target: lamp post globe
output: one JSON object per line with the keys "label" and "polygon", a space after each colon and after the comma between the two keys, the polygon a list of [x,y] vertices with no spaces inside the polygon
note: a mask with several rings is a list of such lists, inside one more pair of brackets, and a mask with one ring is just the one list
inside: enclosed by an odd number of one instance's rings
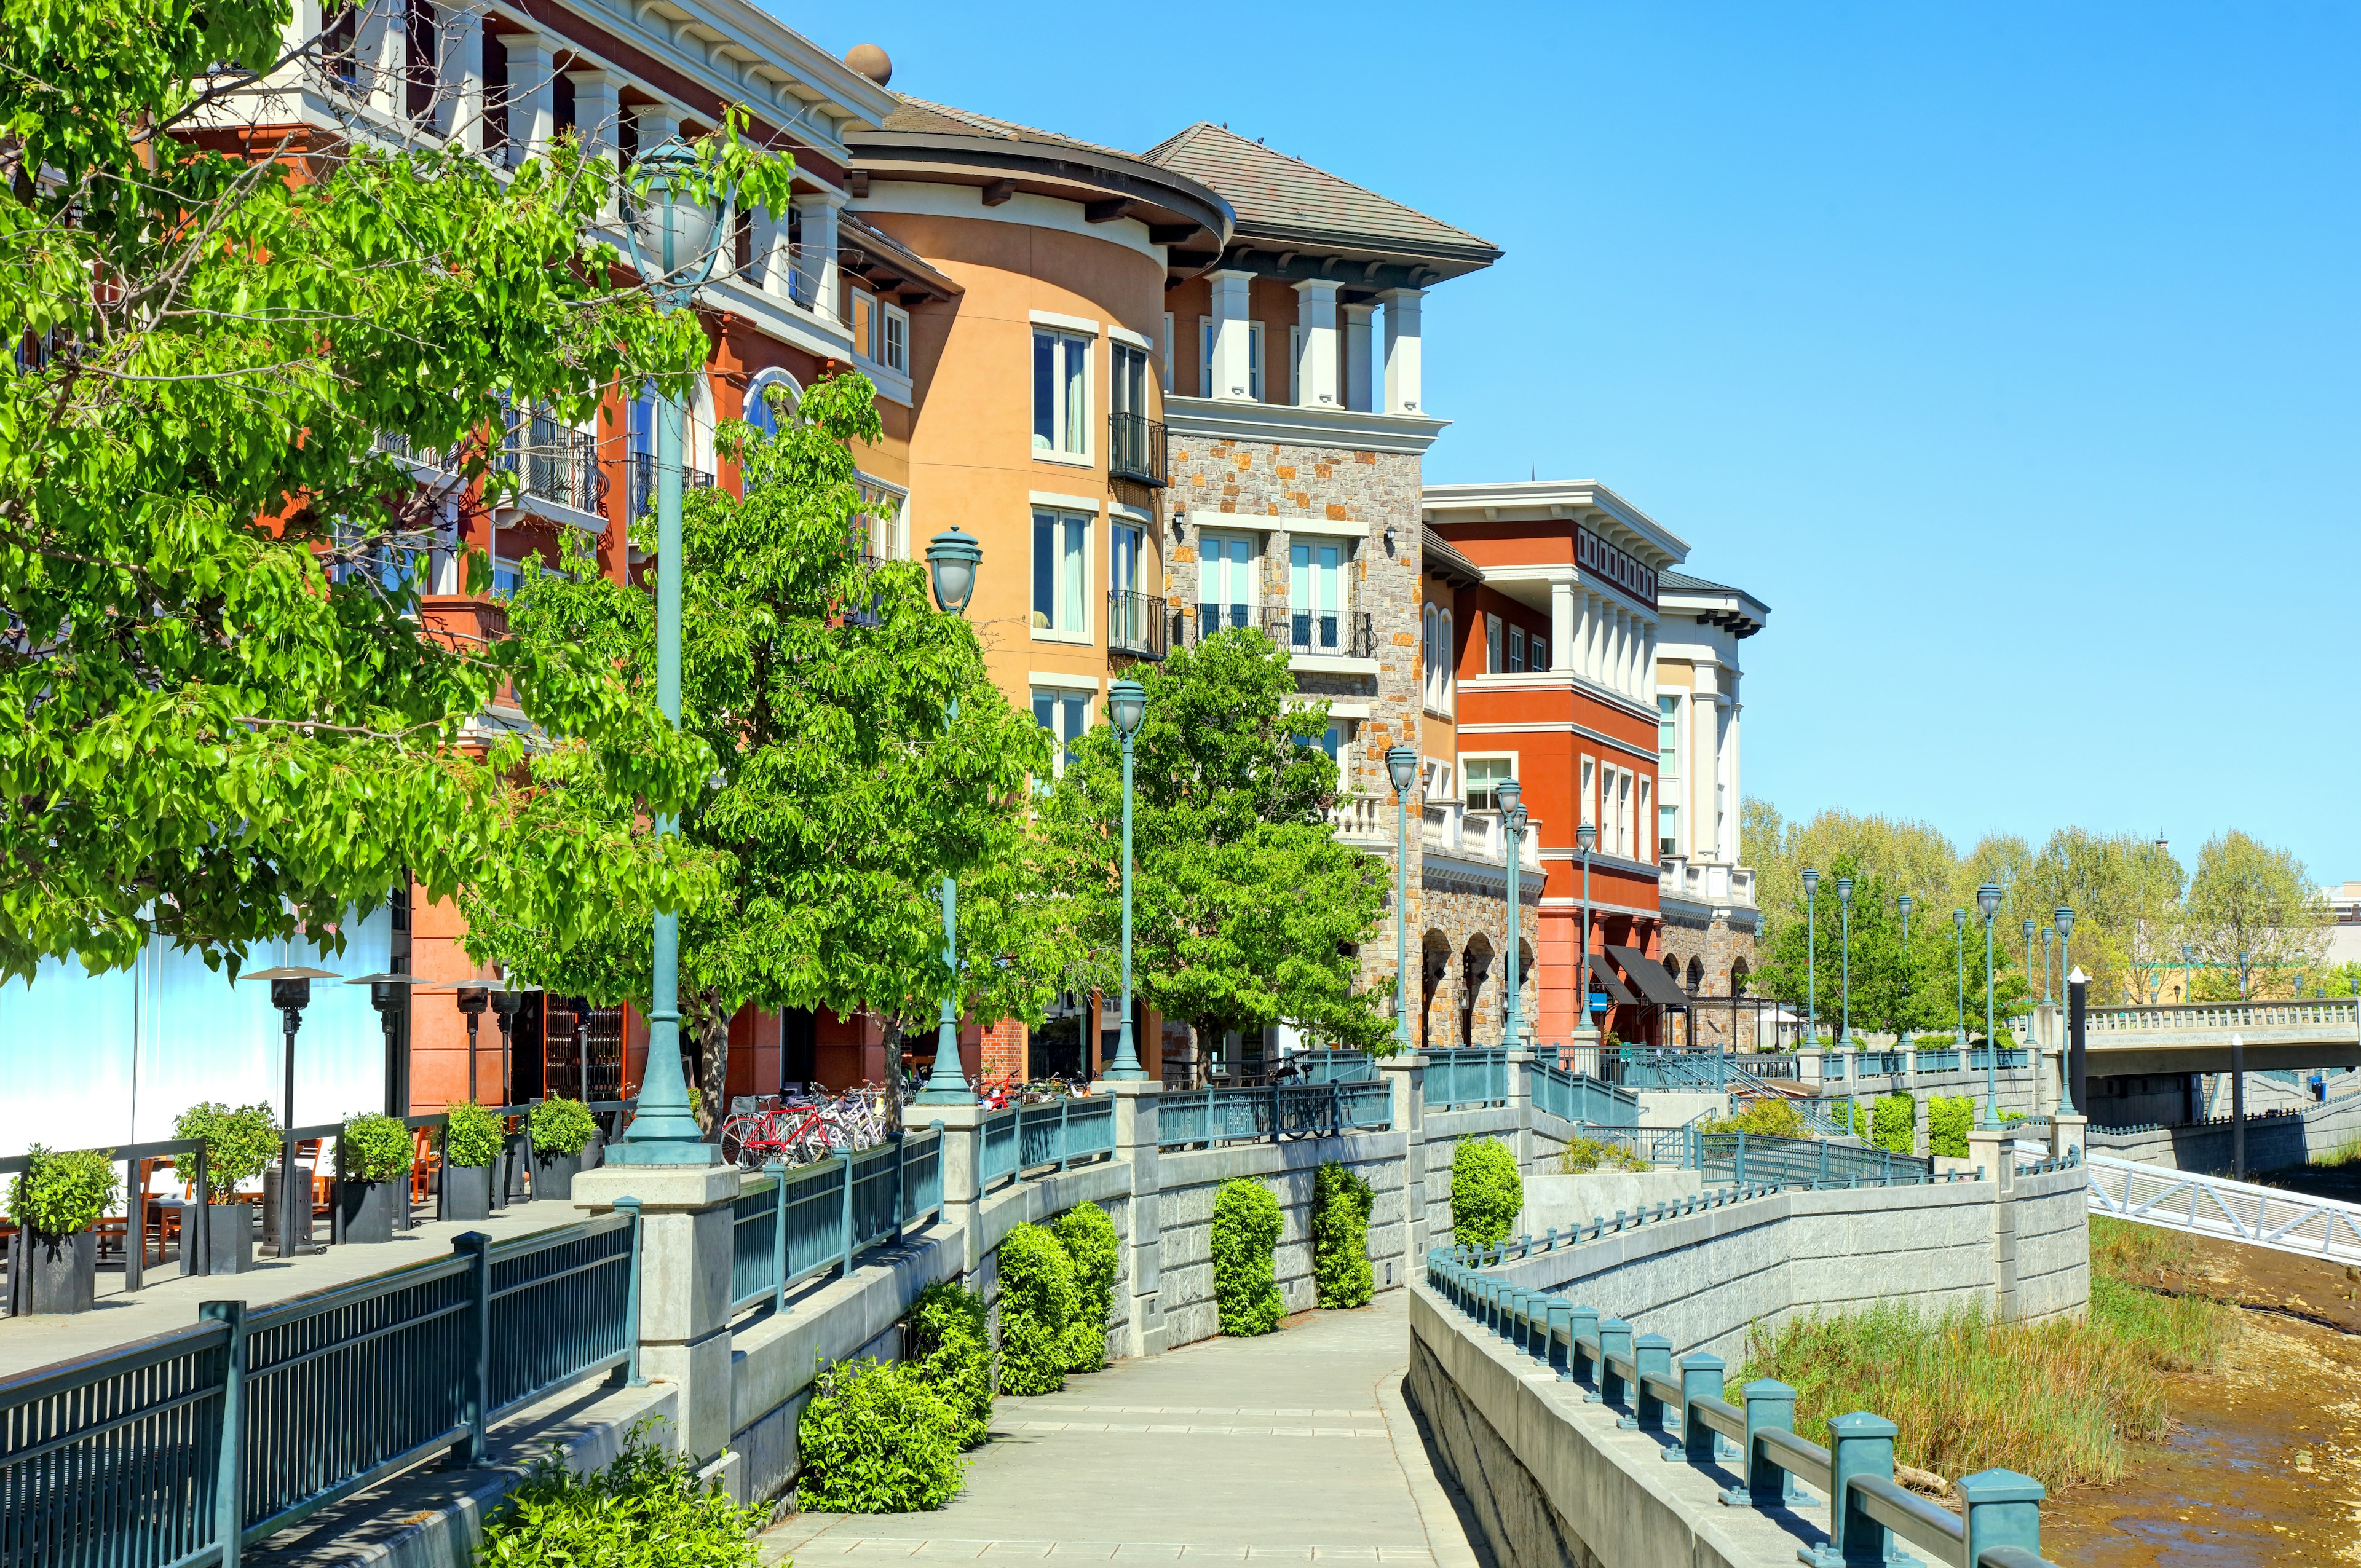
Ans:
{"label": "lamp post globe", "polygon": [[1397,855],[1395,864],[1395,896],[1397,933],[1397,1049],[1407,1052],[1411,1043],[1408,1012],[1409,992],[1407,967],[1407,797],[1417,778],[1418,749],[1407,744],[1395,744],[1385,754],[1388,775],[1397,795],[1398,812]]}
{"label": "lamp post globe", "polygon": [[1507,939],[1505,950],[1506,982],[1503,1002],[1503,1046],[1513,1050],[1521,1045],[1522,970],[1520,948],[1521,909],[1520,861],[1521,836],[1527,815],[1521,804],[1521,784],[1512,776],[1499,783],[1495,791],[1502,824],[1506,868],[1507,917]]}
{"label": "lamp post globe", "polygon": [[[973,1100],[959,1058],[957,998],[960,972],[956,938],[957,890],[955,877],[947,873],[941,881],[940,900],[944,938],[944,959],[950,977],[939,1016],[937,1047],[928,1079],[917,1099],[920,1104],[967,1104]],[[980,543],[955,527],[932,536],[926,552],[932,591],[940,612],[961,617],[971,601],[982,557]],[[946,724],[957,718],[958,706],[955,697],[947,707]],[[1126,905],[1128,910],[1128,856],[1126,852]],[[1126,822],[1127,852],[1128,794],[1126,789]],[[1128,1005],[1124,1015],[1128,1031]],[[1126,992],[1128,980],[1126,940]]]}
{"label": "lamp post globe", "polygon": [[1816,894],[1821,873],[1815,868],[1806,868],[1802,873],[1807,902],[1806,936],[1807,943],[1807,1012],[1806,1018],[1807,1038],[1817,1047],[1816,932]]}
{"label": "lamp post globe", "polygon": [[1137,1055],[1134,1024],[1132,950],[1132,866],[1133,745],[1147,709],[1147,692],[1138,683],[1126,678],[1110,684],[1106,711],[1118,734],[1121,748],[1123,792],[1121,812],[1121,1010],[1116,1057],[1105,1074],[1111,1080],[1134,1081],[1147,1077]]}
{"label": "lamp post globe", "polygon": [[1987,1026],[1985,1049],[1987,1070],[1987,1096],[1985,1109],[1985,1126],[1997,1126],[1996,1080],[1997,1046],[1994,988],[1993,924],[2004,892],[1997,883],[1987,883],[1979,887],[1976,897],[1978,908],[1983,918],[1986,936],[1987,1003]]}

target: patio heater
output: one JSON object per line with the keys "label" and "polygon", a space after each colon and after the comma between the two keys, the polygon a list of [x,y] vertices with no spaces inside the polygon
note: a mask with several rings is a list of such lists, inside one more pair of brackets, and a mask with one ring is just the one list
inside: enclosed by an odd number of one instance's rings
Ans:
{"label": "patio heater", "polygon": [[[285,1260],[292,1255],[296,1234],[295,1216],[297,1212],[293,1108],[295,1043],[302,1023],[302,1014],[311,1003],[311,981],[340,979],[331,971],[302,966],[279,966],[243,973],[241,981],[269,981],[271,1005],[281,1014],[283,1032],[283,1093],[281,1110],[281,1157],[279,1203],[278,1256]],[[303,1211],[308,1239],[309,1203],[306,1198]]]}
{"label": "patio heater", "polygon": [[467,984],[456,988],[456,1004],[465,1018],[467,1039],[467,1082],[469,1102],[478,1103],[477,1052],[478,1022],[489,1003],[489,989],[480,984]]}
{"label": "patio heater", "polygon": [[401,1056],[400,1034],[412,987],[430,983],[406,972],[392,970],[346,980],[347,985],[370,987],[370,1003],[379,1015],[385,1041],[387,1114],[404,1119],[410,1114],[408,1065]]}

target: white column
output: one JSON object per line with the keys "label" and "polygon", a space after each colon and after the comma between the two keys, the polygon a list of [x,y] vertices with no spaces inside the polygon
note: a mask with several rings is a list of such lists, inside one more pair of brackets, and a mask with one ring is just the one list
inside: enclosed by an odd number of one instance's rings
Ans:
{"label": "white column", "polygon": [[1720,861],[1716,798],[1719,776],[1720,700],[1718,690],[1719,667],[1708,661],[1691,664],[1691,685],[1687,718],[1689,730],[1681,763],[1684,784],[1686,839],[1693,861]]}
{"label": "white column", "polygon": [[1551,583],[1551,655],[1554,671],[1570,671],[1576,667],[1575,585],[1570,580]]}
{"label": "white column", "polygon": [[[620,159],[621,105],[619,92],[625,80],[620,74],[602,69],[591,69],[566,72],[575,91],[576,127],[586,153],[615,170]],[[601,217],[611,221],[618,216],[618,203],[610,196],[602,209]]]}
{"label": "white column", "polygon": [[1353,410],[1370,412],[1374,408],[1372,319],[1377,307],[1371,303],[1342,304],[1344,397],[1345,405]]}
{"label": "white column", "polygon": [[1420,414],[1422,397],[1421,341],[1422,289],[1397,289],[1384,291],[1380,296],[1386,307],[1385,328],[1384,412],[1395,414]]}
{"label": "white column", "polygon": [[509,167],[519,168],[525,159],[544,153],[555,134],[554,53],[550,41],[532,33],[503,35],[508,55],[508,101],[507,112]]}
{"label": "white column", "polygon": [[1731,864],[1738,863],[1740,817],[1740,719],[1743,706],[1737,699],[1737,685],[1734,677],[1727,699],[1727,720],[1721,750],[1719,786],[1720,794],[1716,806],[1719,817],[1723,858]]}
{"label": "white column", "polygon": [[1627,692],[1626,673],[1628,666],[1629,615],[1620,607],[1612,609],[1612,627],[1609,638],[1606,685],[1619,693]]}
{"label": "white column", "polygon": [[480,15],[462,5],[439,7],[437,18],[442,129],[456,147],[467,153],[480,153],[483,148],[484,80],[483,75],[483,32]]}
{"label": "white column", "polygon": [[1656,638],[1657,629],[1653,623],[1643,623],[1640,667],[1638,674],[1638,690],[1643,704],[1652,707],[1656,706],[1657,683]]}
{"label": "white column", "polygon": [[632,108],[636,134],[635,142],[638,152],[642,156],[679,134],[680,115],[666,105],[641,104]]}
{"label": "white column", "polygon": [[838,213],[847,198],[840,190],[825,187],[813,191],[796,192],[793,203],[800,218],[802,254],[796,269],[810,291],[815,313],[833,321],[840,315]]}
{"label": "white column", "polygon": [[1299,357],[1294,372],[1298,405],[1312,407],[1340,407],[1339,350],[1337,323],[1337,283],[1328,280],[1305,280],[1292,285],[1299,297]]}
{"label": "white column", "polygon": [[1593,685],[1603,684],[1603,650],[1606,629],[1605,605],[1597,593],[1586,594],[1584,641],[1581,673]]}
{"label": "white column", "polygon": [[372,111],[388,117],[398,117],[406,106],[405,80],[401,67],[406,63],[406,39],[403,13],[397,0],[364,0],[356,32],[355,58],[358,85]]}
{"label": "white column", "polygon": [[1227,269],[1210,272],[1212,328],[1213,336],[1210,393],[1216,400],[1244,400],[1251,399],[1251,385],[1248,300],[1252,273]]}

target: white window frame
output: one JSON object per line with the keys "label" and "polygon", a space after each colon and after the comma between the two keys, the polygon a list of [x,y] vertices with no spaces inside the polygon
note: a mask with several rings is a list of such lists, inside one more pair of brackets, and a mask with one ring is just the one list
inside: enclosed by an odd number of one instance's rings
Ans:
{"label": "white window frame", "polygon": [[1457,760],[1458,782],[1457,796],[1466,810],[1487,812],[1498,811],[1497,805],[1481,806],[1467,803],[1467,794],[1469,785],[1479,764],[1504,762],[1508,763],[1508,772],[1502,777],[1514,778],[1518,776],[1519,753],[1514,751],[1462,753]]}
{"label": "white window frame", "polygon": [[1529,673],[1550,673],[1552,666],[1550,653],[1550,638],[1538,633],[1529,634],[1527,660]]}
{"label": "white window frame", "polygon": [[853,348],[857,356],[873,363],[878,362],[873,340],[878,331],[878,309],[880,302],[873,291],[856,282],[848,285],[846,324],[851,336]]}
{"label": "white window frame", "polygon": [[[1095,637],[1095,609],[1091,587],[1097,580],[1094,560],[1100,518],[1066,499],[1047,499],[1037,497],[1032,502],[1030,521],[1037,551],[1041,517],[1046,514],[1053,520],[1053,540],[1061,545],[1068,525],[1079,521],[1083,525],[1081,556],[1071,568],[1079,576],[1079,627],[1058,626],[1055,620],[1059,609],[1074,601],[1065,572],[1069,558],[1061,547],[1052,556],[1050,625],[1031,624],[1031,637],[1036,641],[1090,645]],[[1028,586],[1028,618],[1043,613],[1031,600],[1039,585],[1037,560],[1034,579]]]}
{"label": "white window frame", "polygon": [[[1259,627],[1261,615],[1259,560],[1261,553],[1260,536],[1253,533],[1212,531],[1200,533],[1199,541],[1199,565],[1198,605],[1218,604],[1225,609],[1233,603],[1243,602],[1248,612],[1248,627]],[[1206,598],[1206,553],[1217,545],[1224,546],[1241,542],[1246,544],[1247,597],[1242,601],[1230,598],[1213,600]]]}
{"label": "white window frame", "polygon": [[1032,387],[1031,397],[1038,400],[1040,389],[1033,383],[1033,366],[1038,356],[1040,340],[1047,337],[1059,345],[1056,356],[1061,363],[1066,357],[1066,345],[1082,344],[1084,363],[1079,411],[1064,405],[1063,389],[1069,384],[1062,373],[1052,377],[1052,428],[1060,430],[1069,443],[1079,442],[1079,445],[1057,445],[1055,434],[1047,447],[1038,431],[1040,410],[1036,405],[1027,429],[1033,459],[1089,467],[1094,461],[1092,435],[1093,383],[1096,376],[1095,334],[1063,325],[1034,322],[1028,340],[1027,385]]}
{"label": "white window frame", "polygon": [[1485,616],[1486,658],[1486,674],[1497,674],[1504,672],[1503,621],[1499,616],[1487,612]]}
{"label": "white window frame", "polygon": [[1040,726],[1050,729],[1053,742],[1051,779],[1061,778],[1067,762],[1066,748],[1088,733],[1093,725],[1097,694],[1094,687],[1086,685],[1045,685],[1036,681],[1030,687],[1029,696],[1038,725],[1039,720],[1039,705],[1045,698],[1053,705],[1053,710],[1063,716],[1064,705],[1078,699],[1081,705],[1081,726],[1073,737],[1059,735],[1056,726]]}
{"label": "white window frame", "polygon": [[1655,817],[1653,806],[1653,781],[1648,775],[1636,775],[1636,795],[1634,814],[1635,835],[1634,850],[1645,850],[1646,853],[1635,853],[1634,858],[1653,863],[1657,859],[1654,823]]}
{"label": "white window frame", "polygon": [[[1264,323],[1249,320],[1245,323],[1248,332],[1248,376],[1247,395],[1251,400],[1263,401],[1265,382]],[[1209,315],[1200,315],[1199,320],[1200,368],[1200,397],[1213,398],[1213,367],[1215,319]]]}
{"label": "white window frame", "polygon": [[884,368],[906,376],[910,374],[910,316],[905,309],[880,300],[879,333],[881,352],[873,357]]}
{"label": "white window frame", "polygon": [[1591,824],[1596,829],[1598,823],[1596,787],[1598,769],[1597,760],[1590,755],[1583,755],[1580,760],[1580,779],[1578,803],[1579,821]]}
{"label": "white window frame", "polygon": [[773,367],[757,372],[751,380],[741,402],[741,416],[748,423],[754,423],[747,411],[767,407],[763,397],[772,386],[786,388],[788,408],[783,414],[773,409],[770,415],[782,429],[793,423],[798,413],[804,390],[787,371]]}
{"label": "white window frame", "polygon": [[1159,379],[1162,390],[1169,395],[1173,391],[1173,375],[1174,314],[1169,311],[1161,314],[1162,326],[1159,351],[1161,361]]}
{"label": "white window frame", "polygon": [[1625,860],[1633,859],[1632,830],[1632,804],[1634,775],[1631,770],[1618,768],[1617,773],[1616,806],[1615,823],[1617,853]]}
{"label": "white window frame", "polygon": [[1523,628],[1512,623],[1507,627],[1507,674],[1526,674],[1526,635]]}
{"label": "white window frame", "polygon": [[[1658,777],[1676,779],[1685,776],[1686,771],[1681,764],[1683,740],[1686,729],[1686,701],[1683,693],[1660,689],[1658,693],[1659,725]],[[1668,718],[1672,728],[1671,764],[1668,770],[1664,761],[1665,751],[1663,741],[1663,728]]]}
{"label": "white window frame", "polygon": [[[1677,804],[1665,804],[1660,799],[1657,808],[1658,816],[1657,838],[1659,859],[1682,853],[1681,844],[1680,808]],[[1665,834],[1664,818],[1667,813],[1671,814],[1671,834]]]}
{"label": "white window frame", "polygon": [[1302,330],[1300,323],[1291,323],[1289,328],[1289,352],[1288,356],[1289,381],[1289,402],[1299,405],[1303,402],[1301,382]]}

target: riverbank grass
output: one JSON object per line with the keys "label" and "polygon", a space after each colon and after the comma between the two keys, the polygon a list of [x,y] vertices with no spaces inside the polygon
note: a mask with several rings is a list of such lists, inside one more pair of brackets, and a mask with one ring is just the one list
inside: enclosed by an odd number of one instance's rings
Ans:
{"label": "riverbank grass", "polygon": [[2092,1229],[2092,1293],[2086,1321],[1996,1324],[1980,1306],[1937,1311],[1890,1301],[1851,1313],[1795,1320],[1775,1329],[1757,1326],[1739,1382],[1773,1376],[1797,1388],[1796,1429],[1824,1442],[1828,1418],[1858,1409],[1872,1410],[1898,1423],[1897,1459],[1950,1478],[1998,1466],[2030,1474],[2054,1494],[2072,1486],[2113,1484],[2124,1475],[2136,1444],[2160,1439],[2168,1426],[2165,1373],[2219,1371],[2238,1332],[2234,1310],[2200,1295],[2169,1293],[2155,1287],[2187,1248],[2179,1239],[2149,1228],[2094,1218]]}

